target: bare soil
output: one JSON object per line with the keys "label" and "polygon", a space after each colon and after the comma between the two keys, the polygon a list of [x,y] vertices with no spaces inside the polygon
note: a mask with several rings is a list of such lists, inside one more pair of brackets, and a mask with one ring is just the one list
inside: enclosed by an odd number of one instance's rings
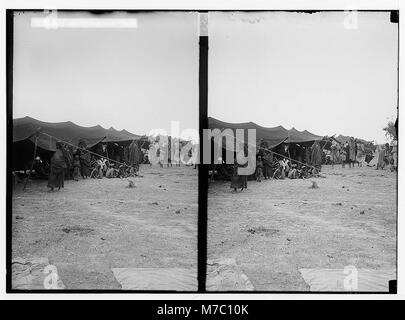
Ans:
{"label": "bare soil", "polygon": [[67,180],[63,189],[52,193],[47,191],[46,181],[33,181],[28,184],[26,191],[22,191],[22,184],[18,185],[12,196],[12,258],[48,257],[50,262],[57,267],[59,275],[67,289],[121,289],[120,285],[114,278],[111,268],[138,267],[157,267],[166,268],[173,267],[195,269],[197,277],[197,226],[198,204],[198,182],[197,171],[191,167],[178,167],[162,168],[143,165],[140,170],[142,177],[130,178],[135,184],[135,188],[128,188],[129,183],[127,179],[89,179],[77,181]]}
{"label": "bare soil", "polygon": [[304,281],[299,272],[299,268],[343,268],[349,265],[374,270],[396,269],[397,176],[395,172],[376,170],[370,167],[350,168],[324,166],[322,172],[327,178],[314,178],[320,188],[310,188],[312,184],[310,180],[265,180],[260,183],[255,181],[248,181],[248,189],[237,193],[231,192],[230,182],[218,181],[210,183],[208,197],[208,258],[235,258],[238,264],[257,290],[268,291],[309,291],[309,287]]}

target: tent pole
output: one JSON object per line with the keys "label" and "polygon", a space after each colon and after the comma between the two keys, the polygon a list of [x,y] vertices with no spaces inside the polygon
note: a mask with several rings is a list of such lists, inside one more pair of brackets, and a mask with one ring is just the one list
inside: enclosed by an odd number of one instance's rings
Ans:
{"label": "tent pole", "polygon": [[27,184],[31,176],[35,159],[36,157],[37,149],[38,139],[38,135],[37,133],[35,140],[34,152],[33,157],[33,161],[32,161],[30,170],[28,176],[25,181],[23,189],[25,192]]}
{"label": "tent pole", "polygon": [[[199,192],[198,203],[198,237],[197,241],[198,251],[198,261],[200,262],[198,270],[198,291],[203,293],[206,289],[206,274],[207,268],[206,264],[207,256],[207,216],[208,184],[208,165],[204,164],[202,151],[199,155],[198,176],[198,188]],[[199,115],[199,132],[200,148],[203,144],[203,129],[208,128],[208,117],[207,113],[208,107],[208,54],[209,50],[208,29],[209,25],[208,16],[208,12],[198,12],[199,22]]]}

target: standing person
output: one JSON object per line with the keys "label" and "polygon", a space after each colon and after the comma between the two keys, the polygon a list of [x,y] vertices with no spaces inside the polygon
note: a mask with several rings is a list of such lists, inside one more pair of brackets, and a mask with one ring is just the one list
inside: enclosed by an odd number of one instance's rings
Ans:
{"label": "standing person", "polygon": [[273,154],[267,150],[264,151],[263,160],[263,171],[264,179],[270,179],[272,176],[272,168],[271,166],[273,162]]}
{"label": "standing person", "polygon": [[91,160],[91,156],[89,152],[85,151],[81,151],[80,153],[80,157],[81,173],[83,179],[89,178],[90,174]]}
{"label": "standing person", "polygon": [[257,162],[256,165],[256,180],[260,183],[263,177],[263,164],[261,156],[258,156]]}
{"label": "standing person", "polygon": [[130,145],[129,148],[129,165],[135,169],[135,173],[139,171],[139,166],[141,159],[140,149],[139,148],[135,140],[133,140]]}
{"label": "standing person", "polygon": [[365,154],[364,145],[359,142],[357,144],[356,161],[359,164],[357,165],[362,167],[362,166],[365,156]]}
{"label": "standing person", "polygon": [[346,145],[343,145],[340,149],[340,159],[342,164],[342,168],[345,168],[346,158]]}
{"label": "standing person", "polygon": [[390,143],[386,143],[385,146],[385,158],[384,156],[385,165],[387,165],[391,164],[392,154],[392,149],[390,145],[388,144]]}
{"label": "standing person", "polygon": [[246,187],[247,189],[247,176],[245,175],[238,175],[238,168],[243,166],[239,165],[235,160],[235,162],[233,170],[233,174],[231,184],[231,188],[236,192],[238,188],[242,188],[241,189],[242,192]]}
{"label": "standing person", "polygon": [[162,169],[163,167],[163,166],[166,161],[165,156],[166,158],[165,151],[165,147],[159,147],[157,154],[158,154],[159,164]]}
{"label": "standing person", "polygon": [[355,151],[356,145],[353,137],[351,137],[349,141],[349,159],[350,163],[349,167],[351,164],[354,168],[354,164],[356,160],[356,149]]}
{"label": "standing person", "polygon": [[315,141],[312,146],[311,149],[311,165],[317,169],[317,170],[321,171],[322,159],[321,149],[318,141]]}
{"label": "standing person", "polygon": [[339,162],[339,151],[337,142],[334,140],[333,139],[331,146],[331,153],[332,167],[334,167],[334,163],[335,164]]}
{"label": "standing person", "polygon": [[231,188],[236,192],[238,188],[241,188],[241,192],[242,191],[247,188],[247,176],[245,175],[239,175],[238,172],[238,168],[241,167],[246,167],[248,164],[246,160],[246,163],[242,163],[242,159],[245,153],[245,148],[241,148],[241,150],[237,153],[236,158],[234,163],[233,174],[231,184]]}
{"label": "standing person", "polygon": [[345,161],[349,166],[349,168],[351,168],[350,151],[350,149],[349,142],[346,142],[345,145],[344,150],[345,148]]}
{"label": "standing person", "polygon": [[386,151],[384,146],[378,146],[378,158],[376,170],[381,169],[383,170],[385,166],[385,155]]}
{"label": "standing person", "polygon": [[172,162],[171,145],[172,147],[171,143],[171,139],[169,136],[168,140],[167,151],[167,167],[172,167]]}
{"label": "standing person", "polygon": [[48,182],[48,186],[50,189],[50,191],[54,191],[54,188],[58,188],[59,191],[61,189],[60,188],[64,186],[64,174],[67,167],[67,166],[62,150],[62,145],[59,141],[56,144],[56,150],[52,157],[51,158],[50,172]]}
{"label": "standing person", "polygon": [[74,156],[73,165],[73,179],[76,181],[78,181],[80,176],[81,166],[79,154],[75,154]]}
{"label": "standing person", "polygon": [[392,144],[392,152],[393,168],[394,170],[398,170],[398,146],[397,141],[393,141]]}

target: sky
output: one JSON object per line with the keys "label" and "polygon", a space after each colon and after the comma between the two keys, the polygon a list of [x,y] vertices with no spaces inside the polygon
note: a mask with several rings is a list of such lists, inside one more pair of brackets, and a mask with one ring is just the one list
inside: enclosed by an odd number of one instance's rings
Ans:
{"label": "sky", "polygon": [[[288,12],[209,12],[209,48],[208,115],[230,123],[252,121],[267,127],[282,125],[287,128],[305,129],[319,135],[344,134],[382,143],[386,141],[383,128],[388,121],[396,118],[397,92],[397,64],[398,36],[397,24],[389,23],[389,12],[357,12],[357,26],[352,16],[345,12],[324,12],[311,14]],[[138,28],[68,28],[48,29],[31,26],[31,18],[46,17],[44,13],[25,12],[16,14],[14,24],[14,91],[13,118],[28,116],[41,120],[52,122],[71,121],[84,126],[101,125],[106,128],[125,129],[137,134],[148,134],[152,129],[163,128],[170,134],[171,121],[179,121],[181,130],[198,128],[199,109],[198,102],[198,77],[199,59],[197,13],[187,12],[118,13],[94,16],[88,13],[58,13],[58,18],[136,18]],[[188,138],[191,134],[189,130],[183,137]]]}
{"label": "sky", "polygon": [[180,129],[194,128],[198,130],[199,109],[198,100],[198,78],[199,58],[197,13],[185,12],[122,13],[98,15],[83,12],[77,13],[58,13],[58,18],[105,18],[109,19],[122,18],[136,19],[137,28],[65,28],[49,29],[31,26],[31,18],[46,17],[45,13],[19,12],[14,19],[14,88],[13,118],[29,116],[43,121],[54,122],[71,121],[83,126],[101,125],[106,128],[113,127],[118,130],[125,129],[136,134],[147,134],[154,129],[161,128],[170,134],[171,121],[179,121]]}
{"label": "sky", "polygon": [[229,122],[242,122],[253,121],[260,125],[270,127],[281,125],[288,129],[294,127],[299,130],[308,130],[316,134],[323,135],[343,134],[383,143],[387,140],[382,129],[389,120],[396,119],[397,105],[397,75],[398,25],[390,22],[389,12],[358,12],[356,29],[356,15],[343,12],[324,12],[311,14],[287,12],[212,12],[209,15],[209,100],[208,115]]}

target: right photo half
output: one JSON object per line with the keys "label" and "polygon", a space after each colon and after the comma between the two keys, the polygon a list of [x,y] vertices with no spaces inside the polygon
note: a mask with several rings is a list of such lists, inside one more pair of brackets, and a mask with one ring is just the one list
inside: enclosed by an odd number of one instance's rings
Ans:
{"label": "right photo half", "polygon": [[209,139],[210,148],[204,149],[204,158],[208,166],[208,194],[207,275],[206,290],[210,292],[254,291],[269,292],[367,292],[371,293],[396,292],[397,265],[398,77],[398,11],[270,11],[266,12],[209,12],[208,17],[208,127],[204,137]]}

